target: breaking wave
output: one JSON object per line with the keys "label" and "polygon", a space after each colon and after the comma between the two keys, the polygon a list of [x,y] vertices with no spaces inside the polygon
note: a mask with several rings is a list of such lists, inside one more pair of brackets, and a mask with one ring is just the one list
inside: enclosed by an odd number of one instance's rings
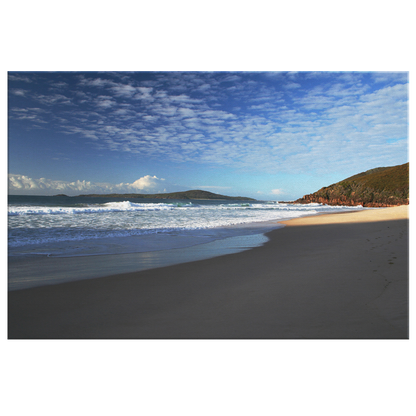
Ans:
{"label": "breaking wave", "polygon": [[186,204],[177,203],[173,204],[159,203],[135,203],[128,201],[121,202],[109,202],[104,204],[74,207],[70,207],[54,206],[50,207],[44,206],[10,206],[8,209],[8,216],[25,215],[35,215],[78,214],[118,212],[137,211],[165,211],[183,207],[192,206],[192,203]]}

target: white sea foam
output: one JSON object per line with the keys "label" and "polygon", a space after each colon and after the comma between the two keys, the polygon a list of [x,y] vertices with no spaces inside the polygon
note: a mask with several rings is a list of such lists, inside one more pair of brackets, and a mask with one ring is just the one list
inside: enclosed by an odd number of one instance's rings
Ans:
{"label": "white sea foam", "polygon": [[335,207],[316,204],[301,205],[268,201],[234,201],[230,202],[216,201],[114,201],[79,198],[29,197],[25,198],[11,197],[9,201],[9,214],[8,219],[9,289],[16,289],[72,279],[96,277],[126,271],[139,270],[235,252],[262,244],[268,239],[263,234],[282,225],[278,221],[326,212],[357,210],[362,207]]}
{"label": "white sea foam", "polygon": [[56,200],[50,199],[43,204],[35,203],[9,204],[9,249],[35,245],[52,246],[58,244],[91,240],[98,244],[109,239],[125,238],[159,234],[182,235],[192,232],[194,237],[198,235],[196,231],[213,230],[218,230],[222,228],[239,227],[249,224],[259,228],[261,223],[271,222],[275,224],[279,221],[309,215],[315,215],[319,213],[360,209],[362,207],[337,207],[318,204],[293,204],[270,201],[237,202],[199,201],[140,202],[125,201],[96,203],[87,204],[72,200],[64,205],[52,204]]}
{"label": "white sea foam", "polygon": [[50,207],[46,206],[8,206],[8,216],[23,215],[43,215],[66,214],[76,214],[116,212],[137,211],[164,211],[187,206],[192,206],[192,203],[186,204],[145,203],[133,203],[129,201],[125,201],[121,202],[111,202],[100,205],[73,207],[64,207],[54,206]]}

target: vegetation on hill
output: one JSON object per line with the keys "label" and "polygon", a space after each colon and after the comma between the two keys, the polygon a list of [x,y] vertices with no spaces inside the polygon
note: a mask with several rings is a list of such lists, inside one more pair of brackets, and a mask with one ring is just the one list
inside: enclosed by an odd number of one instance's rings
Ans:
{"label": "vegetation on hill", "polygon": [[110,198],[108,197],[121,198],[140,198],[163,199],[193,199],[216,200],[235,200],[254,201],[254,199],[245,197],[239,197],[226,196],[205,191],[201,190],[189,190],[191,191],[179,192],[168,193],[148,194],[137,194],[133,193],[125,194],[97,194],[79,195],[82,197],[103,197]]}
{"label": "vegetation on hill", "polygon": [[344,180],[324,188],[312,194],[304,196],[296,201],[298,203],[309,203],[313,202],[322,203],[330,205],[345,205],[349,206],[360,205],[368,207],[384,207],[401,205],[405,205],[409,203],[409,163],[391,167],[382,167],[373,169],[350,177]]}

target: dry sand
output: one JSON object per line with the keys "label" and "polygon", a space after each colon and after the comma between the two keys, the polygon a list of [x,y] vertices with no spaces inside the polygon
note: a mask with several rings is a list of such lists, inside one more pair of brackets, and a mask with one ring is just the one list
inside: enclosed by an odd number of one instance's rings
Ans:
{"label": "dry sand", "polygon": [[286,227],[268,233],[270,241],[264,245],[244,252],[156,269],[101,278],[9,292],[9,338],[70,338],[221,339],[408,339],[408,206],[347,213],[322,215],[286,221]]}

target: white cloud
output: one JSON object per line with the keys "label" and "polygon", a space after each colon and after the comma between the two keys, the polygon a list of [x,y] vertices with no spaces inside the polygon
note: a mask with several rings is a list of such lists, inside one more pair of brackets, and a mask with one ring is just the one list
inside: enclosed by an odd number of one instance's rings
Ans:
{"label": "white cloud", "polygon": [[285,83],[284,88],[289,89],[296,89],[301,87],[301,85],[299,83],[291,82],[286,84]]}
{"label": "white cloud", "polygon": [[24,175],[9,174],[9,193],[12,194],[17,191],[20,194],[31,193],[39,194],[41,190],[49,194],[53,191],[55,193],[64,191],[69,192],[77,191],[79,192],[88,190],[92,186],[91,182],[78,180],[73,182],[68,182],[56,180],[44,179],[46,178],[33,179]]}
{"label": "white cloud", "polygon": [[67,104],[71,105],[72,103],[71,99],[66,96],[62,94],[55,94],[47,95],[41,94],[37,94],[33,97],[36,99],[41,103],[45,105],[52,106],[58,104],[62,105],[63,104]]}
{"label": "white cloud", "polygon": [[167,183],[164,179],[149,175],[144,176],[131,183],[110,184],[108,183],[96,183],[84,180],[72,181],[74,182],[54,180],[43,178],[34,179],[24,175],[14,174],[9,174],[9,194],[14,195],[18,194],[23,195],[53,195],[63,193],[73,196],[88,193],[151,193],[172,192],[180,190],[184,190],[184,188]]}
{"label": "white cloud", "polygon": [[87,78],[83,75],[79,76],[79,81],[82,86],[95,87],[102,88],[100,87],[113,86],[116,84],[114,82],[106,79],[99,78],[95,78],[93,79]]}
{"label": "white cloud", "polygon": [[272,189],[271,192],[271,194],[276,195],[280,195],[284,193],[285,192],[281,189]]}
{"label": "white cloud", "polygon": [[110,96],[98,96],[96,100],[96,105],[103,108],[108,108],[113,106],[117,104],[116,103]]}
{"label": "white cloud", "polygon": [[130,85],[126,84],[119,84],[112,87],[111,88],[111,89],[117,97],[118,96],[125,96],[129,97],[133,95],[137,92],[136,88]]}
{"label": "white cloud", "polygon": [[9,80],[12,81],[22,81],[30,83],[31,81],[31,79],[29,77],[20,75],[15,75],[9,74],[8,77]]}
{"label": "white cloud", "polygon": [[137,190],[144,191],[156,190],[160,184],[165,179],[160,179],[155,176],[154,176],[147,175],[137,180],[131,184],[127,184],[127,186]]}
{"label": "white cloud", "polygon": [[12,89],[10,92],[15,95],[20,96],[26,96],[24,95],[28,92],[22,89]]}
{"label": "white cloud", "polygon": [[[280,80],[276,88],[243,74],[181,73],[154,74],[154,81],[136,82],[126,74],[122,83],[104,79],[104,75],[94,79],[89,75],[79,77],[80,82],[70,94],[33,95],[33,99],[47,106],[51,119],[29,108],[9,111],[11,118],[27,123],[43,123],[47,129],[53,124],[62,132],[76,134],[98,149],[129,153],[147,160],[154,158],[181,163],[189,162],[228,166],[239,169],[250,169],[266,173],[333,171],[338,169],[342,160],[349,161],[351,171],[365,163],[370,169],[374,163],[403,163],[403,145],[397,146],[391,140],[407,139],[407,115],[408,85],[399,83],[394,85],[395,80],[404,79],[407,75],[380,73],[372,78],[392,81],[374,91],[374,82],[366,84],[364,75],[359,73],[266,73],[261,79]],[[52,104],[66,104],[79,103],[79,108],[54,115],[50,109]],[[223,81],[235,82],[235,90],[231,96],[219,85]],[[305,78],[317,80],[314,87],[302,88]],[[229,106],[220,105],[229,101]],[[375,154],[374,145],[379,149]],[[203,89],[204,99],[200,98]],[[199,90],[198,96],[192,95]]]}

